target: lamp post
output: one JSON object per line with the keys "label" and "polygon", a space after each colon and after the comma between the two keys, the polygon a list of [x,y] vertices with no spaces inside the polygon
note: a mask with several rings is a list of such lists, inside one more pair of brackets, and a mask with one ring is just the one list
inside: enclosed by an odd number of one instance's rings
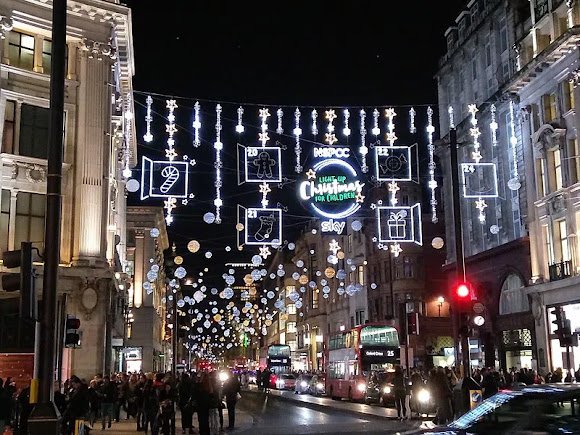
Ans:
{"label": "lamp post", "polygon": [[441,316],[441,309],[443,304],[445,300],[443,296],[439,296],[437,299],[438,304],[439,316],[440,318]]}

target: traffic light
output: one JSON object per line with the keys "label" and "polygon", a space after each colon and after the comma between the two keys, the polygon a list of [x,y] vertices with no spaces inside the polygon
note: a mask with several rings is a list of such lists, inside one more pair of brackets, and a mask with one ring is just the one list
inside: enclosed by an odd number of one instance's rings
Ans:
{"label": "traffic light", "polygon": [[461,282],[456,285],[454,291],[453,298],[455,305],[456,310],[460,313],[471,312],[472,296],[472,292],[470,284],[466,282]]}
{"label": "traffic light", "polygon": [[32,242],[21,242],[21,250],[8,251],[4,252],[2,257],[4,267],[9,269],[20,268],[20,273],[6,273],[2,274],[2,289],[6,292],[11,292],[20,291],[20,317],[26,319],[36,319],[36,300],[34,284],[34,275],[32,249]]}
{"label": "traffic light", "polygon": [[556,306],[551,313],[557,318],[551,322],[557,327],[554,331],[561,345],[563,344],[564,340],[564,330],[566,317],[562,306]]}
{"label": "traffic light", "polygon": [[64,346],[68,348],[74,348],[80,345],[80,335],[78,330],[80,327],[80,319],[70,315],[67,315],[66,323],[65,328],[65,334]]}

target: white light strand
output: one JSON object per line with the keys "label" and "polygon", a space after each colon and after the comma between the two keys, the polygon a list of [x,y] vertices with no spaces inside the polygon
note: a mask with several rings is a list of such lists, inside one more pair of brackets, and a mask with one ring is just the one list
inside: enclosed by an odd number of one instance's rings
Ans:
{"label": "white light strand", "polygon": [[283,134],[284,131],[282,126],[283,114],[283,110],[280,108],[279,108],[276,113],[277,113],[277,117],[278,121],[277,126],[276,133],[280,135]]}
{"label": "white light strand", "polygon": [[[168,110],[167,120],[168,118],[168,124],[166,124],[166,131],[168,134],[167,144],[165,152],[169,161],[173,161],[177,154],[174,149],[175,141],[173,137],[177,130],[175,124],[175,119],[174,110],[178,107],[175,100],[171,99],[166,101],[166,107]],[[164,202],[164,207],[166,211],[166,216],[165,218],[167,226],[170,226],[173,221],[172,213],[176,206],[177,201],[175,197],[169,196]]]}
{"label": "white light strand", "polygon": [[434,150],[433,135],[435,131],[433,124],[433,111],[431,107],[427,107],[427,111],[428,123],[427,127],[428,141],[428,149],[429,159],[428,168],[429,176],[428,187],[431,192],[430,204],[432,217],[431,220],[434,224],[438,222],[437,211],[437,202],[435,192],[437,186],[437,182],[435,179],[435,172],[436,166],[434,160]]}
{"label": "white light strand", "polygon": [[360,126],[361,144],[359,150],[359,154],[360,152],[362,161],[361,163],[361,169],[363,173],[367,173],[368,169],[367,160],[368,148],[366,145],[366,137],[367,133],[366,126],[366,111],[361,109],[359,113],[360,121]]}
{"label": "white light strand", "polygon": [[236,133],[241,134],[245,131],[245,128],[242,122],[243,120],[243,116],[244,110],[242,106],[240,106],[237,110],[238,121],[237,124],[235,128]]}
{"label": "white light strand", "polygon": [[[130,157],[131,153],[129,143],[130,145],[131,133],[131,123],[133,116],[131,112],[127,111],[124,114],[124,121],[125,125],[124,132],[124,168],[122,172],[123,177],[127,180],[132,177],[132,171],[130,167]],[[131,96],[127,96],[128,102]],[[127,105],[130,106],[130,104]]]}
{"label": "white light strand", "polygon": [[260,186],[260,193],[262,194],[262,198],[261,203],[263,208],[267,207],[269,202],[267,198],[268,193],[270,193],[271,189],[268,184],[264,182]]}
{"label": "white light strand", "polygon": [[269,140],[267,119],[271,116],[268,108],[262,108],[259,112],[261,120],[261,131],[259,134],[259,140],[262,144],[262,147],[265,147],[268,140]]}
{"label": "white light strand", "polygon": [[[517,142],[518,144],[515,128],[515,111],[513,99],[510,103],[510,141],[513,163],[513,170],[512,175],[515,180],[519,185],[519,176],[517,162]],[[518,190],[520,186],[516,188],[511,190]]]}
{"label": "white light strand", "polygon": [[334,145],[338,140],[334,132],[335,131],[335,127],[333,123],[337,116],[335,110],[331,109],[325,111],[325,118],[328,122],[327,128],[327,132],[325,134],[325,141],[330,145]]}
{"label": "white light strand", "polygon": [[414,134],[417,130],[415,124],[415,118],[416,112],[412,106],[409,111],[409,115],[410,123],[409,129],[410,133]]}
{"label": "white light strand", "polygon": [[216,140],[214,144],[214,147],[216,151],[214,166],[216,170],[215,183],[215,192],[216,196],[214,202],[216,210],[215,217],[215,223],[220,224],[221,222],[221,208],[223,204],[221,196],[222,179],[221,172],[223,164],[221,158],[221,152],[223,148],[223,144],[221,141],[221,133],[222,127],[221,120],[222,106],[218,103],[216,106]]}
{"label": "white light strand", "polygon": [[144,136],[143,137],[144,141],[148,143],[152,141],[153,137],[151,131],[151,124],[152,120],[151,109],[153,101],[152,97],[148,96],[146,99],[147,110],[145,119],[146,123],[146,132]]}
{"label": "white light strand", "polygon": [[296,142],[294,150],[295,152],[296,160],[295,173],[301,173],[303,169],[301,162],[301,155],[302,149],[300,143],[300,137],[302,134],[302,130],[300,127],[300,122],[301,112],[297,107],[294,113],[295,123],[295,128],[293,129],[293,133],[295,137]]}
{"label": "white light strand", "polygon": [[454,116],[454,111],[452,106],[448,106],[449,124],[449,128],[451,129],[455,129]]}
{"label": "white light strand", "polygon": [[316,136],[318,134],[317,121],[318,114],[316,110],[317,109],[313,109],[311,114],[312,122],[312,126],[311,128],[312,134]]}
{"label": "white light strand", "polygon": [[349,123],[350,113],[348,109],[344,109],[343,111],[344,123],[344,127],[342,131],[344,135],[348,137],[351,133],[351,129],[349,127]]}
{"label": "white light strand", "polygon": [[492,104],[490,108],[491,118],[490,126],[491,136],[492,146],[495,147],[498,145],[497,136],[498,124],[496,120],[496,108],[495,104]]}
{"label": "white light strand", "polygon": [[[472,158],[477,165],[482,158],[481,154],[480,149],[479,137],[481,133],[477,125],[478,121],[477,122],[476,114],[478,110],[476,104],[468,104],[468,111],[471,115],[470,122],[471,123],[470,134],[472,137],[474,150],[472,153]],[[479,213],[478,217],[481,224],[484,224],[486,219],[485,213],[485,209],[487,206],[486,200],[480,197],[475,201],[475,207],[478,209]]]}
{"label": "white light strand", "polygon": [[194,129],[194,139],[193,143],[194,147],[199,147],[201,144],[199,133],[201,128],[200,113],[200,106],[199,102],[195,101],[197,102],[194,105],[194,120],[192,124],[192,126]]}
{"label": "white light strand", "polygon": [[379,121],[379,111],[375,108],[373,112],[373,118],[374,122],[373,127],[371,131],[373,135],[377,136],[380,134]]}
{"label": "white light strand", "polygon": [[387,135],[386,133],[386,138],[389,143],[390,146],[393,146],[395,141],[396,141],[397,137],[394,130],[395,130],[394,118],[396,115],[394,108],[389,108],[385,110],[385,116],[387,117],[389,121],[387,126],[388,130]]}

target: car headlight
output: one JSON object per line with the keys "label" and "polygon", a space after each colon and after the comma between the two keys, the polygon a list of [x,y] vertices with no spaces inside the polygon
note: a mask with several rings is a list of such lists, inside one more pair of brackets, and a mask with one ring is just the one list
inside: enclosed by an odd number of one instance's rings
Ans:
{"label": "car headlight", "polygon": [[324,384],[319,382],[319,383],[316,384],[316,386],[318,390],[322,390],[324,388]]}
{"label": "car headlight", "polygon": [[229,377],[227,373],[225,372],[220,372],[218,376],[218,377],[221,382],[225,382],[228,378]]}
{"label": "car headlight", "polygon": [[302,388],[306,388],[308,384],[307,383],[306,381],[301,381],[300,385]]}
{"label": "car headlight", "polygon": [[418,391],[417,396],[418,401],[422,403],[426,403],[430,401],[431,397],[431,395],[429,391],[425,389],[422,389]]}
{"label": "car headlight", "polygon": [[383,389],[383,393],[386,394],[390,394],[391,392],[391,387],[387,386],[386,385]]}
{"label": "car headlight", "polygon": [[361,383],[357,384],[357,387],[358,391],[363,392],[366,390],[366,384],[364,383]]}

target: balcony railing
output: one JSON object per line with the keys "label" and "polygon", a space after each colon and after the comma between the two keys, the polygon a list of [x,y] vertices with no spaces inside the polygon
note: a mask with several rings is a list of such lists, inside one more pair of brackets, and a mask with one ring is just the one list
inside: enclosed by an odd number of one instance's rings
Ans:
{"label": "balcony railing", "polygon": [[549,265],[549,273],[550,281],[554,281],[564,279],[572,276],[572,265],[570,259],[562,262]]}

